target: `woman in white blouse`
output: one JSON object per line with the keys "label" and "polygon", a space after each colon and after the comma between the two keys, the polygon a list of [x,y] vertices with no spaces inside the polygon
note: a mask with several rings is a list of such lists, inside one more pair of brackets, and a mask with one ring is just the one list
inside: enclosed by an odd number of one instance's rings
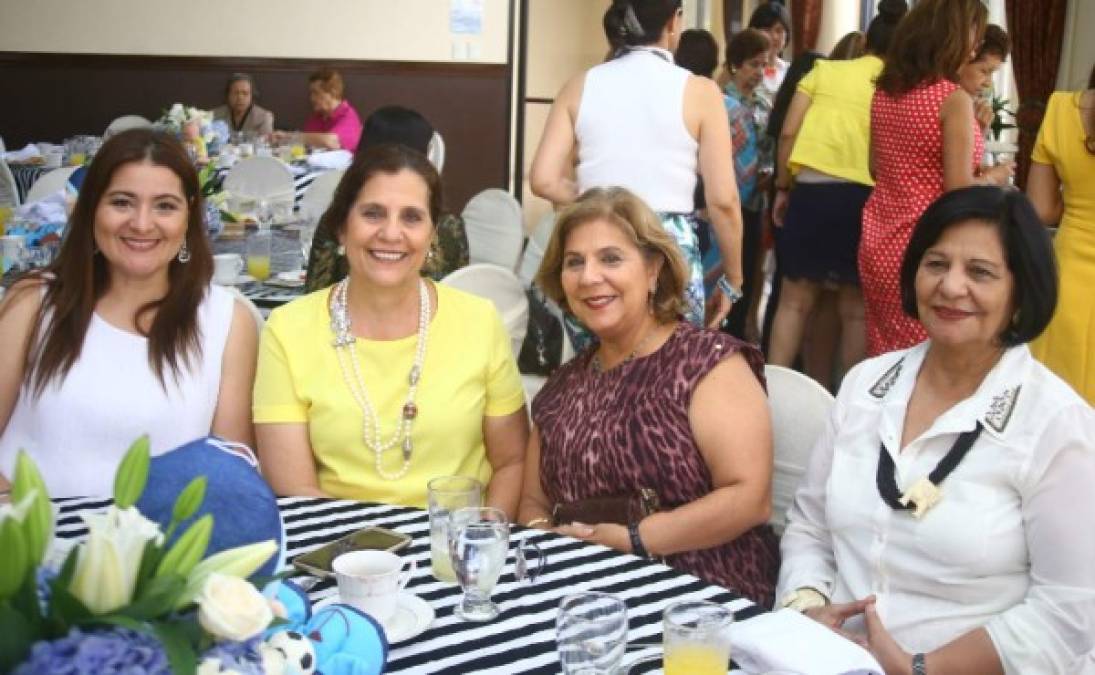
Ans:
{"label": "woman in white blouse", "polygon": [[783,604],[802,610],[869,648],[888,673],[1071,673],[1095,643],[1095,498],[1095,413],[1069,386],[1032,358],[1026,344],[1045,328],[1057,303],[1057,280],[1049,239],[1028,201],[1022,194],[993,187],[971,187],[947,193],[924,212],[912,236],[900,273],[904,311],[923,322],[930,340],[908,350],[886,354],[859,364],[845,379],[827,429],[815,446],[806,479],[798,492],[781,546],[783,561],[777,593]]}

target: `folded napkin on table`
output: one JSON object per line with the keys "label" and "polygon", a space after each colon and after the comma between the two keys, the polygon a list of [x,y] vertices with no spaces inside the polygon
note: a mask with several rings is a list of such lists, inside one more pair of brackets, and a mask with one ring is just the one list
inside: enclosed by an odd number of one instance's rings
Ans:
{"label": "folded napkin on table", "polygon": [[830,629],[794,610],[781,609],[734,624],[731,632],[732,658],[747,672],[765,672],[771,670],[785,670],[808,675],[882,675],[884,671],[870,653],[852,642],[839,636]]}
{"label": "folded napkin on table", "polygon": [[35,144],[32,143],[19,150],[15,150],[4,153],[4,159],[9,162],[22,163],[28,162],[35,159],[43,160],[43,154]]}
{"label": "folded napkin on table", "polygon": [[339,170],[348,168],[353,158],[353,154],[349,151],[340,149],[313,153],[307,157],[307,162],[309,166],[316,169]]}

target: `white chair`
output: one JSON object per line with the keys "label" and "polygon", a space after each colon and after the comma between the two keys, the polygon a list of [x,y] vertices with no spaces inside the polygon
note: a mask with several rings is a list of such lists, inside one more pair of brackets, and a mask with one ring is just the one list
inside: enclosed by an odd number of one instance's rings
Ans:
{"label": "white chair", "polygon": [[25,203],[29,204],[49,197],[59,191],[64,190],[71,174],[75,172],[78,167],[62,167],[48,172],[39,177],[31,186],[26,195]]}
{"label": "white chair", "polygon": [[518,267],[518,277],[527,285],[531,285],[535,276],[538,271],[555,225],[555,215],[552,211],[543,216],[536,226],[527,242]]}
{"label": "white chair", "polygon": [[515,269],[523,242],[523,231],[521,205],[508,193],[498,188],[490,188],[474,196],[465,207],[462,214],[468,239],[470,263],[489,263],[511,270]]}
{"label": "white chair", "polygon": [[255,321],[258,333],[262,333],[264,326],[265,318],[262,312],[254,302],[243,294],[239,289],[233,286],[221,286],[228,291],[244,304],[247,308]]}
{"label": "white chair", "polygon": [[428,145],[426,154],[429,161],[435,168],[439,175],[442,173],[445,160],[445,144],[441,135],[435,131]]}
{"label": "white chair", "polygon": [[105,139],[123,131],[136,128],[147,128],[152,126],[152,122],[142,116],[136,115],[124,115],[113,120],[105,130],[103,135]]}
{"label": "white chair", "polygon": [[822,385],[806,375],[782,366],[766,365],[765,370],[774,441],[774,466],[772,486],[772,515],[769,522],[778,534],[782,534],[787,520],[787,514],[799,484],[807,469],[814,444],[825,428],[835,399]]}
{"label": "white chair", "polygon": [[301,200],[301,207],[305,206],[318,216],[325,212],[332,200],[336,189],[345,172],[341,170],[333,170],[321,173],[307,186]]}
{"label": "white chair", "polygon": [[459,269],[442,279],[441,283],[490,300],[494,303],[511,338],[514,357],[518,354],[527,331],[528,315],[528,300],[521,282],[510,270],[495,265],[479,263]]}
{"label": "white chair", "polygon": [[279,160],[271,157],[251,157],[239,161],[230,169],[224,180],[223,187],[229,194],[236,197],[280,201],[286,200],[291,204],[294,199],[294,182],[292,174],[288,166]]}

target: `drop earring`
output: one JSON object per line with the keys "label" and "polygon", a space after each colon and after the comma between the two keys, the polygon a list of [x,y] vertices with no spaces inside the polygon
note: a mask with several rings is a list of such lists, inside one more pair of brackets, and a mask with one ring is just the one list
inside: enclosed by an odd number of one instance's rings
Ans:
{"label": "drop earring", "polygon": [[344,256],[346,252],[345,246],[343,244],[339,244],[336,249],[336,253],[340,256]]}
{"label": "drop earring", "polygon": [[180,263],[185,264],[189,262],[191,258],[191,254],[188,247],[185,241],[178,253],[177,258]]}

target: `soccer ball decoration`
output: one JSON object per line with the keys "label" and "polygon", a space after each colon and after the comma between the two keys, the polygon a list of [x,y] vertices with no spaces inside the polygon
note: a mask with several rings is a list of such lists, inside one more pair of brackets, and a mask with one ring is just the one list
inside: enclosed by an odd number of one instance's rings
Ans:
{"label": "soccer ball decoration", "polygon": [[299,632],[293,631],[282,631],[273,635],[266,641],[267,645],[281,653],[285,659],[285,675],[313,675],[316,667],[316,661],[315,652],[310,640]]}

